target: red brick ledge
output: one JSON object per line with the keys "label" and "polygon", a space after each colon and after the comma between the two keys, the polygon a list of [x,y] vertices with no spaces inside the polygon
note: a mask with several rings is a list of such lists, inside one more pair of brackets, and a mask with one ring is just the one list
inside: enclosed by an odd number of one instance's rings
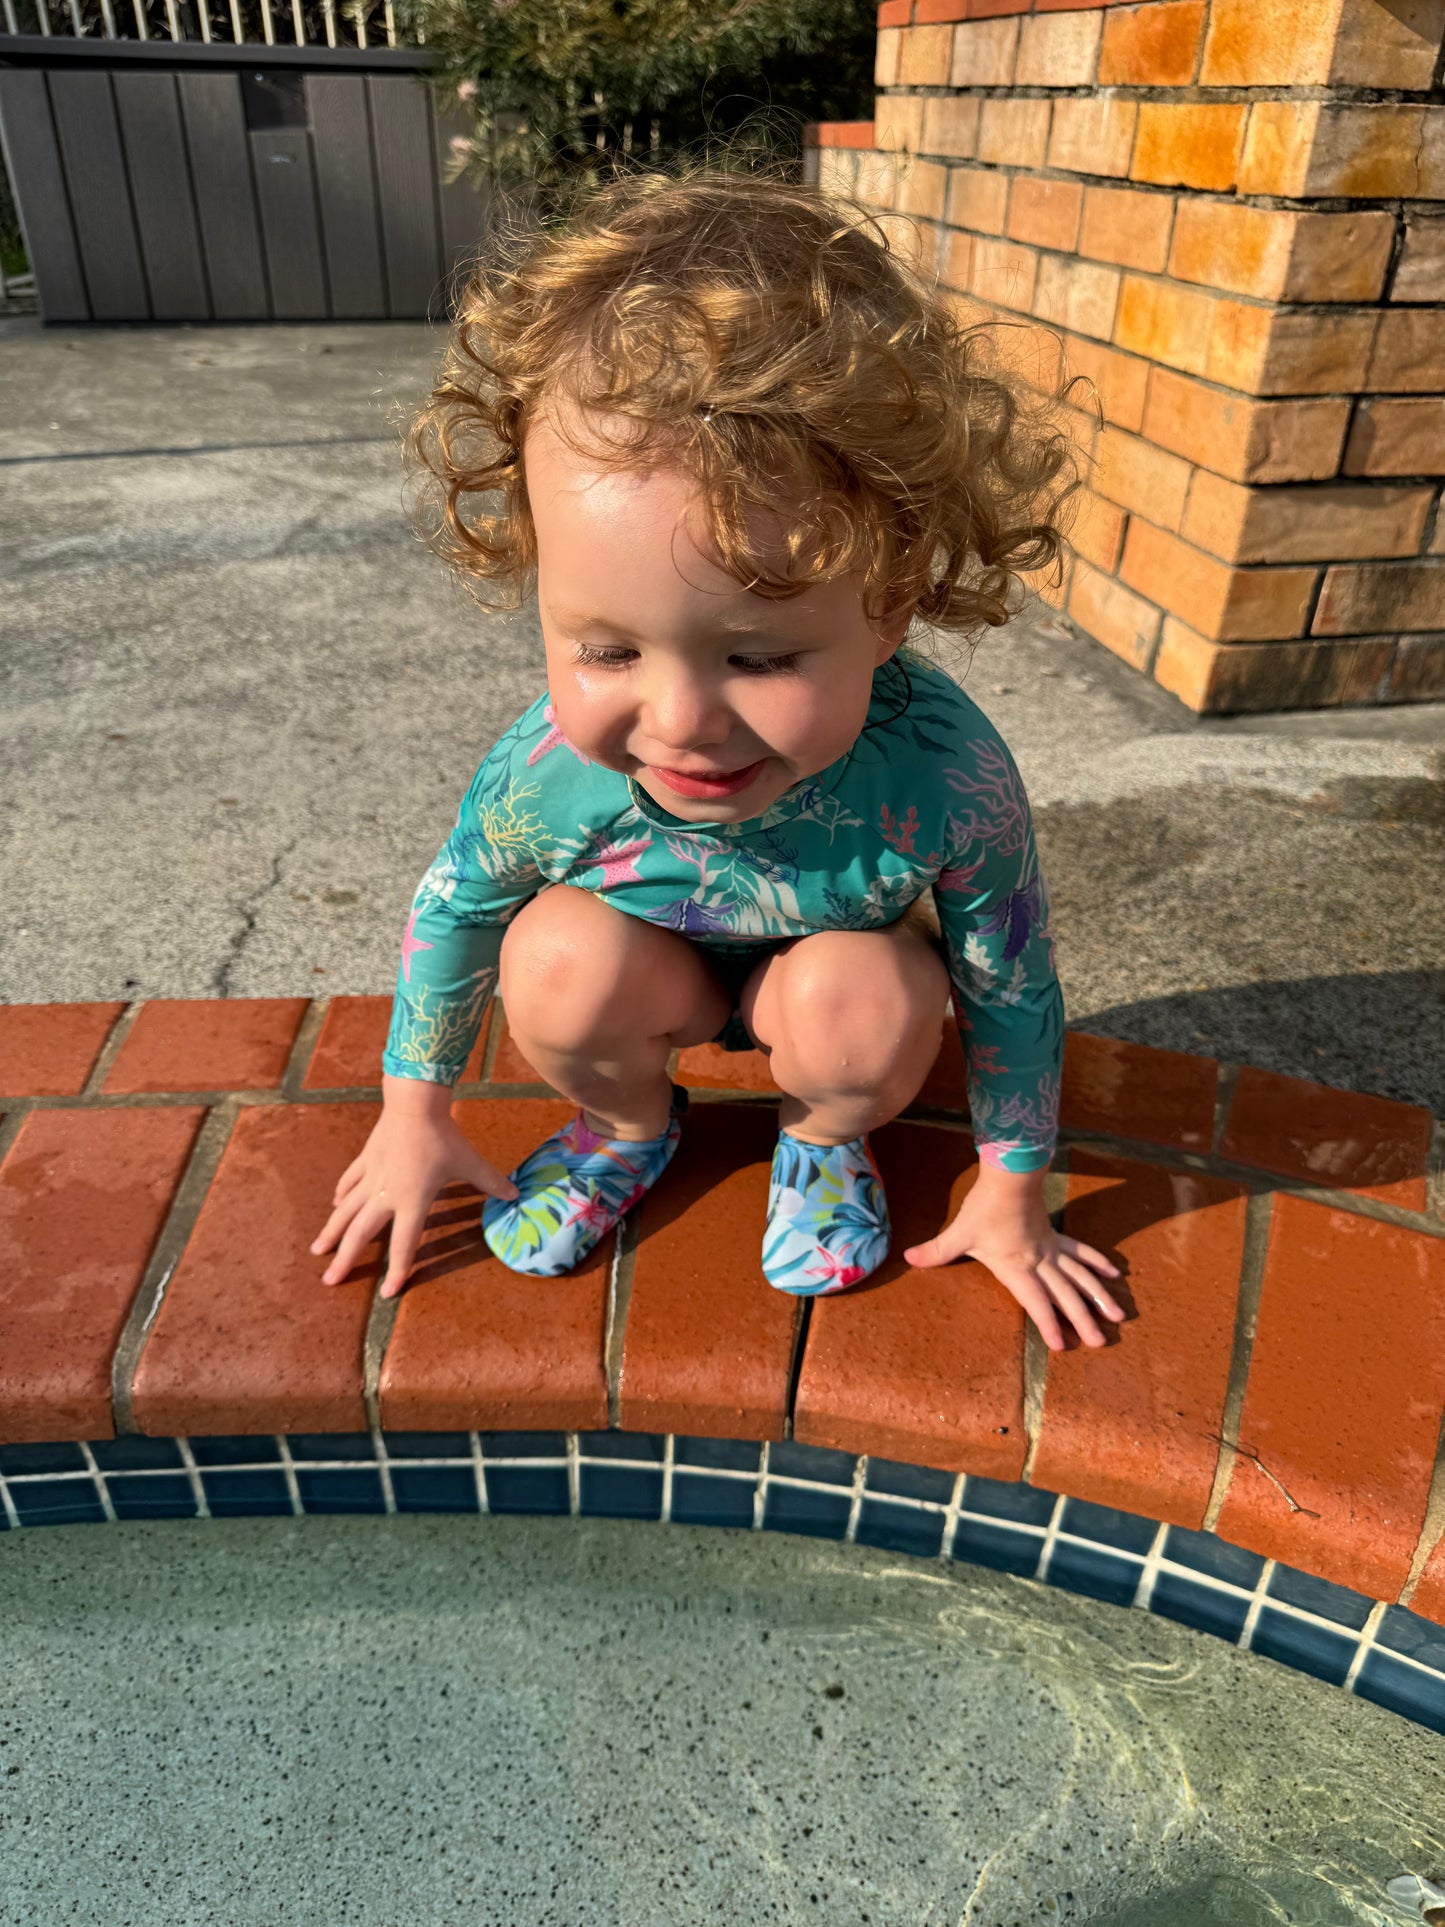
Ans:
{"label": "red brick ledge", "polygon": [[[1427,1111],[1193,1056],[1069,1033],[1061,1147],[1049,1194],[1070,1230],[1122,1257],[1132,1315],[1104,1349],[1049,1354],[1010,1296],[976,1263],[914,1273],[896,1258],[860,1289],[800,1302],[768,1288],[756,1263],[774,1126],[765,1060],[704,1047],[682,1053],[675,1072],[697,1095],[678,1158],[629,1222],[576,1273],[542,1284],[502,1268],[475,1236],[475,1201],[450,1195],[435,1208],[417,1277],[398,1301],[379,1300],[380,1257],[332,1290],[308,1250],[341,1167],[359,1150],[375,1116],[389,998],[341,998],[0,1007],[0,1441],[386,1430],[644,1431],[812,1444],[1014,1481],[1197,1530],[1445,1624],[1445,1246],[1437,1132]],[[874,1137],[893,1208],[895,1251],[936,1231],[973,1179],[960,1053],[950,1030],[918,1105]],[[569,1109],[537,1079],[495,1016],[459,1088],[459,1121],[506,1169]]]}

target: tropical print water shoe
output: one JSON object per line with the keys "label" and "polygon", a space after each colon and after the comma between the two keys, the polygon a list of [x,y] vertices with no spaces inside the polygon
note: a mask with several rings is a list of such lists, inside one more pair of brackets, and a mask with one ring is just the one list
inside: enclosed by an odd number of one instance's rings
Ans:
{"label": "tropical print water shoe", "polygon": [[772,1166],[761,1266],[771,1285],[797,1295],[818,1295],[840,1291],[870,1275],[887,1256],[890,1228],[885,1192],[865,1134],[838,1146],[818,1146],[781,1131]]}
{"label": "tropical print water shoe", "polygon": [[512,1270],[530,1275],[555,1276],[573,1269],[657,1180],[675,1152],[688,1099],[686,1091],[675,1084],[668,1126],[657,1138],[639,1142],[599,1137],[584,1122],[582,1111],[533,1151],[510,1175],[519,1192],[515,1200],[486,1199],[482,1214],[483,1233],[490,1250]]}

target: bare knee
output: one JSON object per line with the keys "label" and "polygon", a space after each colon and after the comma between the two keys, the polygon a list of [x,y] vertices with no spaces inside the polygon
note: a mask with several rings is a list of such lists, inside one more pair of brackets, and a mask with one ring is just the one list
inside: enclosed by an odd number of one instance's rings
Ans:
{"label": "bare knee", "polygon": [[564,885],[546,888],[519,911],[506,930],[500,958],[500,991],[510,1027],[521,1037],[551,1049],[606,1048],[611,1041],[663,1034],[687,1022],[696,1005],[697,989],[691,978],[701,967],[675,949],[680,941],[576,888]]}
{"label": "bare knee", "polygon": [[755,1005],[756,1035],[771,1048],[774,1074],[782,1088],[798,1095],[870,1096],[901,1109],[915,1094],[938,1051],[948,979],[940,958],[930,945],[869,932],[831,932],[804,939],[776,964]]}

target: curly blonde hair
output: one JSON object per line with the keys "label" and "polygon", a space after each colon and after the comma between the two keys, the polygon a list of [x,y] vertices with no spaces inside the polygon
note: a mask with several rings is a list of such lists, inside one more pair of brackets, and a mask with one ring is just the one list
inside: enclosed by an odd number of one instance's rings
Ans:
{"label": "curly blonde hair", "polygon": [[[1059,562],[1063,503],[1079,483],[1072,445],[1049,398],[1007,367],[988,324],[970,323],[891,246],[886,230],[859,205],[777,178],[692,167],[679,175],[636,171],[594,189],[556,226],[502,235],[475,269],[460,296],[440,378],[408,437],[419,529],[489,610],[517,609],[535,582],[536,540],[525,484],[523,438],[542,405],[560,398],[616,421],[615,435],[589,433],[588,453],[615,467],[675,464],[696,479],[720,565],[760,595],[781,599],[848,571],[861,571],[865,611],[877,622],[904,611],[939,629],[973,635],[1013,614],[1015,582]],[[769,509],[786,524],[781,566],[770,567],[761,550],[756,511]]]}

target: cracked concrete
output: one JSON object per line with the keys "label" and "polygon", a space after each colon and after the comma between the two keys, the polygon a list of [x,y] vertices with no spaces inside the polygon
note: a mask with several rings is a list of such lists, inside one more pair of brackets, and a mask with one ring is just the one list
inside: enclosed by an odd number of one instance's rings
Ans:
{"label": "cracked concrete", "polygon": [[[536,616],[482,618],[408,531],[397,448],[399,420],[424,390],[442,338],[426,326],[53,330],[0,320],[0,491],[6,532],[0,753],[9,778],[0,797],[0,996],[10,1001],[217,994],[272,995],[389,991],[412,887],[450,828],[462,790],[493,737],[543,686]],[[1445,893],[1440,892],[1445,709],[1439,706],[1206,722],[1038,610],[952,661],[1015,750],[1035,806],[1070,1023],[1445,1107]],[[285,867],[257,894],[257,853],[281,851]]]}

